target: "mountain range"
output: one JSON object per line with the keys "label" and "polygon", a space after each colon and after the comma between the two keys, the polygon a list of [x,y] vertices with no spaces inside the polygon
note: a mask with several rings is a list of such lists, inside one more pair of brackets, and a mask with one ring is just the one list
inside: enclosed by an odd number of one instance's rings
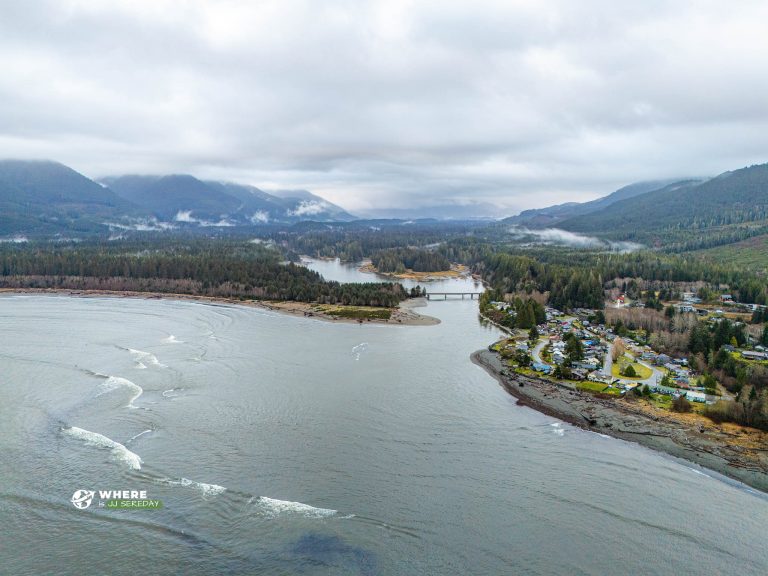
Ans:
{"label": "mountain range", "polygon": [[97,233],[115,229],[154,230],[191,227],[223,227],[250,226],[271,223],[290,223],[308,220],[323,222],[349,221],[356,219],[340,207],[305,190],[278,191],[270,194],[255,187],[227,182],[203,181],[189,175],[145,176],[130,175],[104,178],[97,182],[59,163],[47,161],[0,160],[0,235],[26,234],[35,235],[65,235]]}
{"label": "mountain range", "polygon": [[573,202],[565,203],[543,208],[525,210],[519,214],[505,219],[505,223],[532,228],[543,228],[557,226],[560,222],[583,215],[599,211],[617,202],[653,191],[674,183],[676,179],[638,182],[624,187],[606,196],[590,201],[581,203]]}
{"label": "mountain range", "polygon": [[566,204],[527,211],[502,221],[506,224],[530,229],[554,227],[567,232],[619,241],[631,241],[671,251],[695,250],[733,243],[768,232],[768,164],[761,164],[723,173],[713,178],[691,178],[669,181],[641,182],[621,189],[607,196],[591,202]]}
{"label": "mountain range", "polygon": [[[373,226],[368,220],[358,220],[342,208],[305,190],[282,190],[267,192],[253,186],[226,182],[206,181],[184,174],[155,176],[130,175],[102,178],[97,182],[57,162],[7,160],[0,162],[0,241],[17,235],[69,237],[94,234],[112,234],[130,230],[246,229],[267,224],[326,223],[356,222]],[[768,232],[768,163],[726,172],[714,178],[671,179],[635,183],[590,202],[565,204],[525,211],[500,223],[530,230],[552,228],[613,241],[629,241],[669,250],[699,250],[737,242]],[[429,217],[404,207],[388,216],[393,223],[406,224],[420,215]],[[464,220],[470,219],[469,208],[464,207]],[[441,213],[432,217],[447,217]]]}

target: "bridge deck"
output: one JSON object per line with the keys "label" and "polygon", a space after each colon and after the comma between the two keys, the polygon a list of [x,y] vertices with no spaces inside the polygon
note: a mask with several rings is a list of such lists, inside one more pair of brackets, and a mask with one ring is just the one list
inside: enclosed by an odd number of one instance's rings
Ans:
{"label": "bridge deck", "polygon": [[482,292],[427,292],[426,296],[429,301],[432,297],[443,296],[444,300],[449,296],[460,296],[463,300],[466,296],[470,296],[470,299],[474,299],[475,296],[479,296]]}

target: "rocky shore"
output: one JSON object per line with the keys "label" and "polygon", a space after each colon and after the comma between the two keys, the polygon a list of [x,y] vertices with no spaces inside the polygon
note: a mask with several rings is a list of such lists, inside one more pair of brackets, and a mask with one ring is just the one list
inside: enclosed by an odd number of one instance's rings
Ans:
{"label": "rocky shore", "polygon": [[518,403],[583,428],[633,442],[695,463],[740,481],[764,492],[768,492],[768,433],[753,429],[729,424],[717,424],[699,414],[677,414],[659,409],[639,399],[604,398],[558,385],[552,381],[517,374],[506,368],[497,354],[488,350],[481,350],[471,354],[472,361],[485,369],[512,395],[518,398]]}

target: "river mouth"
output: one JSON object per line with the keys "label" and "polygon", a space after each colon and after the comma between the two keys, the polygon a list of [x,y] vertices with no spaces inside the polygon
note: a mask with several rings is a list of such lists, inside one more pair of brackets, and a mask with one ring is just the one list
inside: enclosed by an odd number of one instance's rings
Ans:
{"label": "river mouth", "polygon": [[[66,571],[85,574],[186,573],[404,574],[541,572],[554,574],[609,573],[618,565],[627,573],[691,574],[686,550],[718,573],[761,573],[768,562],[762,542],[768,507],[763,497],[637,446],[578,429],[520,406],[481,369],[470,362],[470,354],[494,341],[500,332],[478,321],[476,300],[433,301],[418,310],[441,319],[440,325],[393,328],[382,325],[334,324],[252,308],[186,302],[71,298],[56,296],[2,296],[0,302],[3,327],[0,432],[3,537],[3,567],[11,573],[57,573],[67,557]],[[164,502],[158,510],[77,509],[70,500],[77,490],[146,490],[148,498]],[[644,547],[626,547],[629,532],[644,542]],[[27,554],[29,541],[36,542],[37,555]]]}

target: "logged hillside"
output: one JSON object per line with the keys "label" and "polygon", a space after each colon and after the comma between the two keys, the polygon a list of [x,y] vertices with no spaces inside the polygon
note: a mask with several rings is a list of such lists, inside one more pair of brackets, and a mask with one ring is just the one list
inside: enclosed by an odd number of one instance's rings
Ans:
{"label": "logged hillside", "polygon": [[726,173],[705,182],[691,181],[677,183],[636,197],[620,201],[602,210],[561,222],[559,227],[572,232],[599,235],[619,240],[633,240],[660,247],[666,242],[686,244],[686,238],[694,241],[680,247],[691,249],[730,243],[761,233],[768,222],[768,164],[753,166]]}

